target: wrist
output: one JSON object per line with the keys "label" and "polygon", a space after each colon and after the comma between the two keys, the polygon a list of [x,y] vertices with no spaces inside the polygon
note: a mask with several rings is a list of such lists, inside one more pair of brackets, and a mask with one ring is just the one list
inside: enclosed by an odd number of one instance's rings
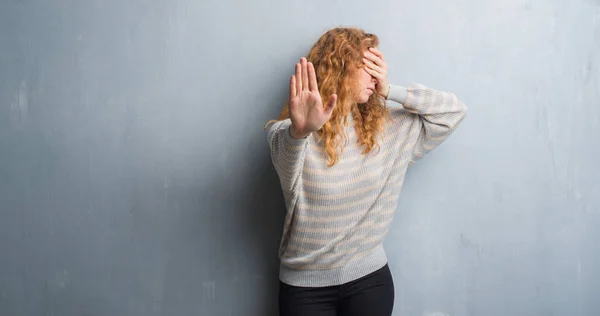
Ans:
{"label": "wrist", "polygon": [[405,104],[408,96],[408,91],[406,87],[398,85],[394,85],[390,84],[388,94],[388,100],[394,101],[403,105]]}
{"label": "wrist", "polygon": [[388,84],[387,84],[383,87],[385,87],[380,94],[383,98],[387,100],[389,96],[390,89],[390,85]]}
{"label": "wrist", "polygon": [[297,139],[301,139],[305,138],[310,135],[310,132],[299,130],[292,124],[289,128],[289,133],[292,138]]}

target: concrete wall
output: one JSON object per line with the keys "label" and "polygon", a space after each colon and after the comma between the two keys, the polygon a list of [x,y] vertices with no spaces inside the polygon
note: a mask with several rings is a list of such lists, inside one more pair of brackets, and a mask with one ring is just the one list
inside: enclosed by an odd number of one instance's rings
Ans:
{"label": "concrete wall", "polygon": [[277,298],[277,249],[284,207],[262,126],[277,115],[286,98],[287,80],[296,61],[326,29],[336,26],[358,26],[379,35],[390,67],[390,81],[399,84],[418,82],[459,95],[469,105],[469,116],[450,140],[409,170],[393,227],[386,241],[397,292],[395,315],[499,315],[600,315],[600,192],[598,158],[600,151],[600,3],[596,0],[497,0],[353,1],[101,0],[79,1],[4,0],[0,2],[0,315],[275,315]]}

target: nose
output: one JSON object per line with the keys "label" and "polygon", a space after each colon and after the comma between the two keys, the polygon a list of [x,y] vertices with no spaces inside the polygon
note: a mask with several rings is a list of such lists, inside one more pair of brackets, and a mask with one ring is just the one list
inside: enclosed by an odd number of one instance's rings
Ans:
{"label": "nose", "polygon": [[374,84],[377,84],[378,82],[376,78],[374,77],[372,77],[371,80]]}

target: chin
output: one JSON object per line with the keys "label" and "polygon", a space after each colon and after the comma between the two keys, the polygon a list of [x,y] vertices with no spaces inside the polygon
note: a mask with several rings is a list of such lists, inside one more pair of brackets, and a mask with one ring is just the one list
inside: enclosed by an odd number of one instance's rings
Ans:
{"label": "chin", "polygon": [[357,103],[362,104],[367,103],[370,98],[370,96],[366,95],[368,96],[363,96],[359,99]]}

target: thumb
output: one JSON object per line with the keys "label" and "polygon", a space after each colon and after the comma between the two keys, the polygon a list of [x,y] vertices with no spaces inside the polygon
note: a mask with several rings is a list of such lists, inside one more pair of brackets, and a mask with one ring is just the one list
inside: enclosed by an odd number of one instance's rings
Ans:
{"label": "thumb", "polygon": [[336,94],[332,94],[329,99],[325,108],[326,113],[329,115],[333,110],[336,104],[337,100],[337,96]]}

